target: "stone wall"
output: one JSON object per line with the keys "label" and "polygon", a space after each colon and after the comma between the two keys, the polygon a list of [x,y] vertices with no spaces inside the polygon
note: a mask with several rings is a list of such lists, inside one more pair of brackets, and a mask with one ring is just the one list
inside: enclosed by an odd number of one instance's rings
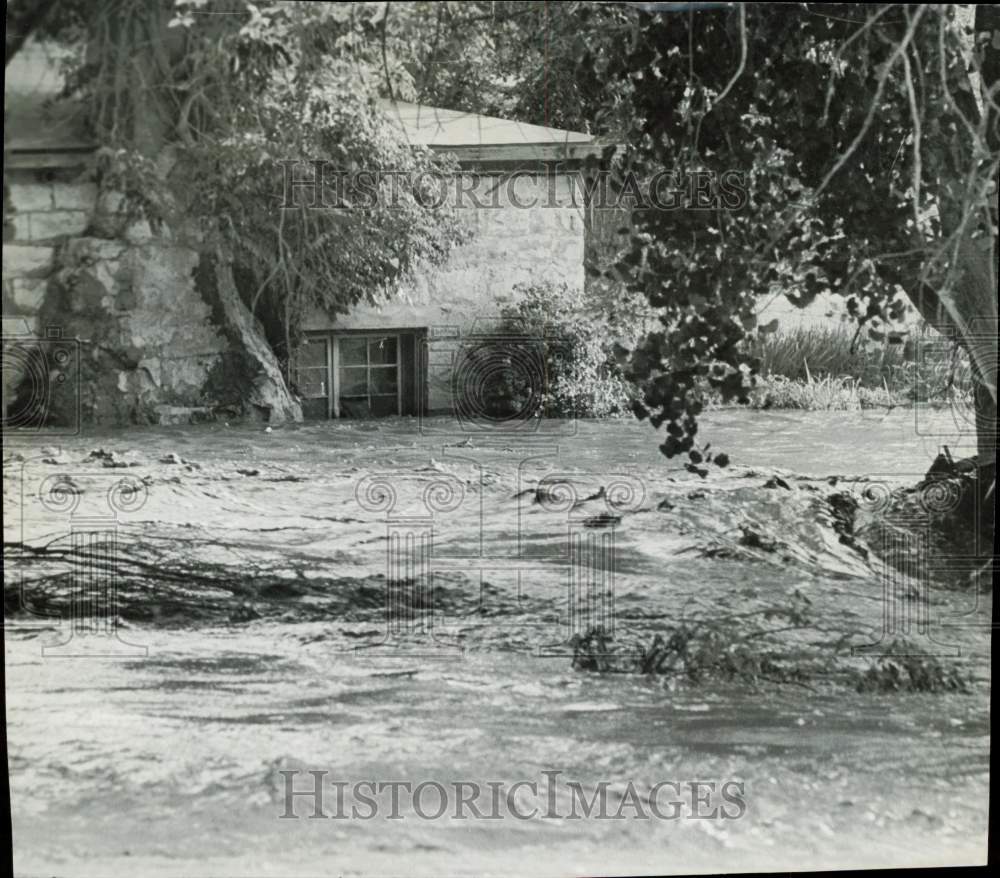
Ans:
{"label": "stone wall", "polygon": [[[20,387],[22,408],[30,408],[33,416],[39,414],[38,407],[23,396],[37,397],[43,390],[35,380],[38,372],[32,368],[38,339],[58,340],[66,327],[59,324],[42,326],[42,313],[50,279],[54,271],[57,247],[68,236],[80,234],[86,229],[96,200],[96,186],[79,178],[80,169],[5,170],[2,274],[3,381],[4,419]],[[24,388],[26,382],[33,386]]]}
{"label": "stone wall", "polygon": [[89,424],[171,423],[250,413],[277,421],[302,417],[296,402],[288,395],[275,359],[258,334],[233,285],[231,269],[224,261],[176,241],[166,228],[155,235],[145,222],[124,224],[80,168],[9,169],[5,177],[3,268],[4,400],[5,426],[37,427],[40,418],[67,429]]}
{"label": "stone wall", "polygon": [[41,328],[38,319],[50,275],[53,269],[55,248],[64,237],[84,233],[96,200],[96,187],[92,183],[76,181],[74,172],[43,171],[7,171],[6,178],[3,248],[3,332],[5,337],[24,334],[36,336]]}
{"label": "stone wall", "polygon": [[424,267],[392,297],[377,305],[362,304],[336,319],[317,311],[308,317],[305,330],[427,329],[428,406],[431,411],[448,411],[451,407],[451,367],[465,337],[478,331],[489,331],[496,323],[502,308],[516,300],[516,285],[549,282],[582,289],[584,285],[584,210],[576,204],[569,176],[518,178],[513,198],[526,208],[513,203],[505,186],[494,192],[499,176],[486,176],[476,190],[483,208],[461,201],[459,214],[471,236],[467,242],[456,247],[443,265]]}

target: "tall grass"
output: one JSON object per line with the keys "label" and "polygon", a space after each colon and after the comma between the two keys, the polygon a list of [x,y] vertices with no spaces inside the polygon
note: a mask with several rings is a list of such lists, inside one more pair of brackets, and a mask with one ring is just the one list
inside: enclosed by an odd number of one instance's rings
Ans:
{"label": "tall grass", "polygon": [[813,377],[826,377],[851,378],[867,386],[881,386],[886,378],[915,361],[915,342],[911,339],[902,344],[873,343],[862,339],[852,348],[853,332],[845,327],[799,329],[757,337],[748,346],[749,352],[761,360],[761,375],[779,375],[793,380],[808,381]]}
{"label": "tall grass", "polygon": [[904,343],[875,342],[861,335],[855,344],[854,330],[846,327],[801,328],[753,338],[746,351],[761,362],[756,386],[750,395],[750,407],[820,410],[851,410],[908,405],[915,403],[944,403],[971,392],[968,379],[968,361],[964,353],[934,339],[932,333],[924,327],[915,327]]}

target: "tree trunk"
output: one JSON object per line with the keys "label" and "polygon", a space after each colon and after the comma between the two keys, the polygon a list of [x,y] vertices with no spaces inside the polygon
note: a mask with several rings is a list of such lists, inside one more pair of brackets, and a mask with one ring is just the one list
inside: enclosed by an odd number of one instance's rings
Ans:
{"label": "tree trunk", "polygon": [[[976,160],[974,144],[966,142],[963,147],[951,152],[955,185],[942,187],[938,194],[938,204],[944,233],[959,229],[966,220],[964,235],[950,261],[957,277],[948,289],[938,290],[924,286],[912,299],[922,317],[931,324],[953,329],[959,343],[968,353],[972,368],[977,449],[980,465],[995,465],[997,442],[997,424],[998,304],[997,300],[998,218],[998,190],[997,185],[982,203],[970,206],[962,199],[963,180]],[[964,99],[964,112],[971,118],[985,112],[985,144],[979,144],[995,155],[1000,148],[1000,115],[997,111],[997,88],[1000,83],[1000,6],[979,6],[959,9],[960,18],[976,24],[968,36],[970,60],[977,38],[980,48],[978,71],[982,101],[974,105],[971,90]],[[964,215],[971,210],[977,211],[971,218]]]}

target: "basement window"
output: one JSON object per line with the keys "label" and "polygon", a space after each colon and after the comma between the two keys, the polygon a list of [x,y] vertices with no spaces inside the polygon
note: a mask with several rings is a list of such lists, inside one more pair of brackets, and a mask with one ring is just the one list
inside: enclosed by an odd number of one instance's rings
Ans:
{"label": "basement window", "polygon": [[340,416],[364,418],[402,414],[399,348],[400,341],[397,335],[383,336],[346,336],[338,338],[338,395]]}
{"label": "basement window", "polygon": [[310,419],[329,418],[329,387],[330,353],[329,339],[321,337],[306,339],[297,350],[292,384],[292,388],[300,397],[304,417]]}
{"label": "basement window", "polygon": [[297,351],[293,372],[293,388],[302,401],[303,415],[310,419],[338,417],[363,419],[404,414],[414,414],[418,411],[423,393],[421,364],[424,353],[420,340],[424,334],[423,330],[401,331],[361,331],[346,333],[315,333],[310,335]]}

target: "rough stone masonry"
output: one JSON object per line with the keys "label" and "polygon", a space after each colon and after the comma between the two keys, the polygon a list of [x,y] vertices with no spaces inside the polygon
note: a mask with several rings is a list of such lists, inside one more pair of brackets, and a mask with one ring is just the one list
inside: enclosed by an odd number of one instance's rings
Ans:
{"label": "rough stone masonry", "polygon": [[[5,172],[3,270],[4,400],[6,426],[34,426],[18,420],[44,418],[66,427],[74,420],[111,425],[188,422],[223,415],[233,417],[249,415],[273,422],[301,419],[301,409],[286,387],[278,363],[239,296],[226,259],[176,239],[169,227],[153,231],[145,221],[127,221],[115,193],[100,193],[81,167],[8,167]],[[59,374],[70,366],[50,361],[55,341],[75,347],[71,374]]]}

